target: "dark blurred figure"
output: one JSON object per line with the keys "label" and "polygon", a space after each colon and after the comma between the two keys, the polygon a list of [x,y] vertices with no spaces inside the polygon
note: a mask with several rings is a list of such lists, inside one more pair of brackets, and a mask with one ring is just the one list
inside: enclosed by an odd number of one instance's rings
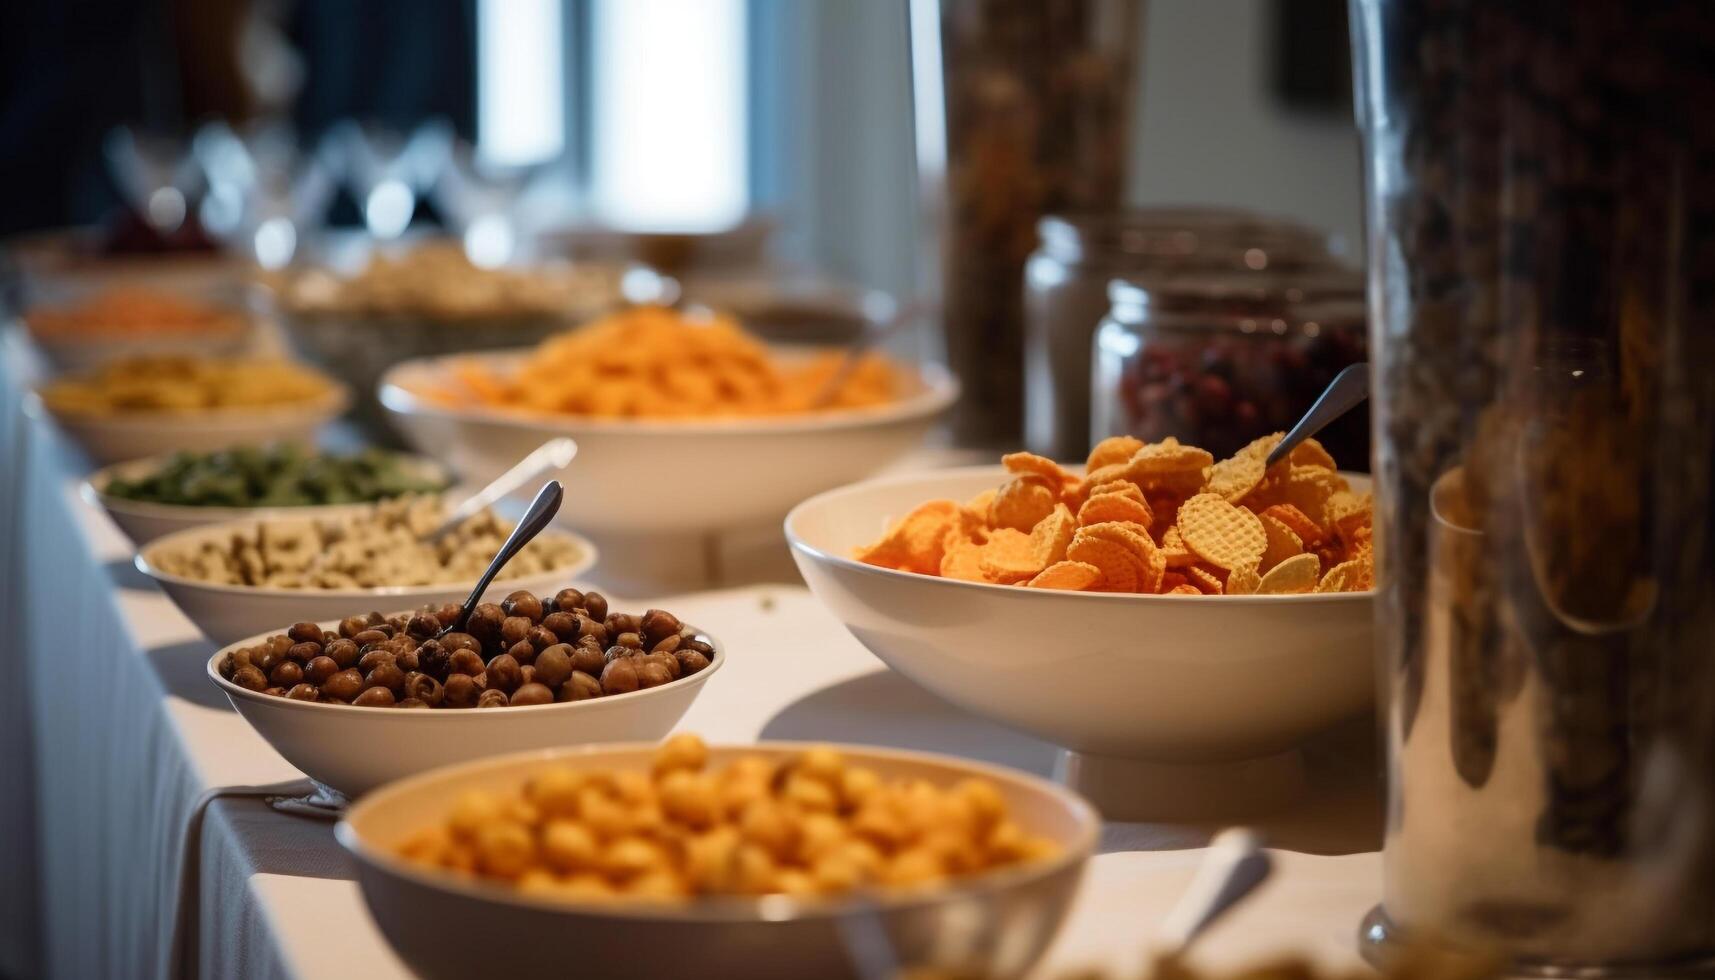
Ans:
{"label": "dark blurred figure", "polygon": [[112,216],[120,201],[102,160],[102,138],[114,126],[127,122],[146,132],[187,135],[201,119],[219,115],[237,125],[275,107],[260,104],[239,52],[251,16],[262,16],[277,25],[302,67],[302,87],[284,108],[308,141],[342,118],[370,119],[406,131],[427,118],[446,117],[467,138],[474,132],[474,0],[0,0],[0,185],[8,195],[0,210],[0,234],[100,221]]}

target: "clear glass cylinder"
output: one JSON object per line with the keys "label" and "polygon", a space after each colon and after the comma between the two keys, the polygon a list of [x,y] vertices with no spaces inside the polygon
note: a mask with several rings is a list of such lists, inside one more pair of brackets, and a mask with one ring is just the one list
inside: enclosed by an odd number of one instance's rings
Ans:
{"label": "clear glass cylinder", "polygon": [[1389,776],[1383,904],[1365,928],[1374,952],[1402,933],[1507,951],[1533,976],[1703,976],[1715,951],[1715,342],[1715,7],[1705,3],[1514,2],[1354,0],[1356,88],[1367,148],[1378,515],[1378,621]]}

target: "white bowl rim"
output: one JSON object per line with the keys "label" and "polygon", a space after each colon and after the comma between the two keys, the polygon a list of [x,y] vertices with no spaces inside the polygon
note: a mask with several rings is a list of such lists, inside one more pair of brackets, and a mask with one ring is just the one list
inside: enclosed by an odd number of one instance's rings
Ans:
{"label": "white bowl rim", "polygon": [[110,432],[176,430],[194,430],[206,432],[239,431],[286,420],[311,420],[332,418],[344,413],[353,402],[349,385],[323,375],[322,379],[330,390],[314,399],[263,406],[249,406],[185,412],[147,412],[107,415],[57,411],[48,406],[37,387],[26,393],[31,411],[51,418],[63,425],[104,428]]}
{"label": "white bowl rim", "polygon": [[[1200,596],[1094,592],[1025,588],[1021,586],[974,582],[893,569],[867,564],[848,556],[832,554],[805,541],[795,530],[795,524],[804,511],[827,504],[832,499],[889,486],[917,483],[930,478],[954,478],[991,474],[1000,477],[1007,472],[1001,464],[981,464],[961,467],[951,467],[878,477],[835,488],[813,496],[793,507],[784,520],[783,529],[790,548],[820,563],[834,565],[846,571],[934,584],[926,586],[979,590],[993,594],[1028,597],[1027,601],[1132,602],[1150,604],[1195,603],[1212,599],[1220,600],[1216,607],[1240,605],[1269,605],[1309,601],[1333,603],[1371,602],[1376,594],[1374,590],[1362,592]],[[1364,474],[1344,474],[1367,478]]]}
{"label": "white bowl rim", "polygon": [[[497,709],[429,709],[434,717],[490,719],[497,710],[509,718],[524,712],[543,713],[554,710],[575,710],[581,705],[631,703],[651,697],[662,697],[678,684],[686,685],[681,691],[698,688],[726,663],[725,646],[717,637],[693,625],[699,636],[713,648],[714,654],[707,667],[688,677],[682,677],[656,687],[580,701],[556,702],[540,705],[509,706]],[[206,674],[232,699],[240,699],[268,706],[301,711],[336,711],[355,717],[354,713],[397,717],[411,709],[300,701],[282,696],[273,696],[243,688],[221,676],[218,667],[220,660],[240,647],[256,645],[269,637],[286,631],[281,628],[263,632],[222,647],[211,656],[206,665]],[[321,623],[325,630],[330,623]]]}
{"label": "white bowl rim", "polygon": [[[371,598],[398,598],[451,591],[461,591],[468,582],[460,580],[445,583],[403,586],[381,586],[353,589],[328,589],[238,585],[209,582],[164,572],[147,557],[166,545],[181,544],[183,540],[251,527],[259,522],[252,517],[232,521],[207,524],[181,529],[159,536],[138,549],[133,558],[133,567],[156,581],[208,593],[245,598],[341,599],[356,602]],[[554,536],[567,539],[580,548],[580,559],[567,566],[507,579],[504,569],[493,585],[530,581],[550,577],[571,579],[583,574],[595,565],[600,553],[595,544],[576,532],[552,526],[538,536]]]}
{"label": "white bowl rim", "polygon": [[[178,519],[197,517],[207,519],[200,523],[210,524],[245,519],[264,519],[321,516],[348,509],[372,506],[379,501],[325,504],[241,507],[170,504],[112,496],[105,490],[113,479],[132,469],[142,472],[162,466],[178,453],[163,453],[106,465],[96,470],[79,483],[80,494],[87,503],[130,516]],[[446,464],[424,455],[396,450],[381,450],[415,469],[444,481],[447,487],[439,493],[443,495],[457,484],[456,476]]]}
{"label": "white bowl rim", "polygon": [[[960,381],[944,366],[931,362],[912,363],[893,359],[894,367],[914,370],[924,390],[907,397],[881,404],[816,412],[746,417],[719,417],[703,419],[620,419],[540,413],[483,406],[445,406],[429,401],[398,383],[401,373],[432,368],[443,369],[446,362],[465,360],[501,360],[523,356],[530,348],[422,357],[394,364],[381,376],[376,395],[383,408],[398,414],[518,426],[571,434],[656,435],[670,436],[779,434],[808,433],[861,428],[937,415],[957,401],[961,390]],[[825,347],[810,345],[809,349],[844,350],[839,346]],[[770,345],[778,353],[785,345]]]}
{"label": "white bowl rim", "polygon": [[1076,838],[1051,860],[1025,863],[952,879],[930,890],[879,890],[854,895],[796,898],[778,894],[758,897],[706,896],[683,902],[582,902],[528,895],[514,888],[479,879],[467,880],[423,868],[362,840],[352,823],[352,817],[391,793],[403,792],[420,783],[533,760],[543,764],[567,757],[654,750],[660,743],[642,742],[591,743],[514,752],[446,765],[389,782],[360,797],[335,827],[335,837],[348,852],[416,883],[471,898],[521,907],[597,917],[708,922],[820,920],[863,911],[886,912],[931,906],[971,898],[1051,877],[1087,861],[1094,854],[1104,823],[1091,803],[1075,791],[1031,773],[946,754],[849,743],[767,740],[751,743],[715,743],[714,750],[799,752],[815,747],[830,747],[860,764],[867,758],[931,765],[963,771],[965,776],[1018,785],[1061,802],[1073,813],[1078,825]]}

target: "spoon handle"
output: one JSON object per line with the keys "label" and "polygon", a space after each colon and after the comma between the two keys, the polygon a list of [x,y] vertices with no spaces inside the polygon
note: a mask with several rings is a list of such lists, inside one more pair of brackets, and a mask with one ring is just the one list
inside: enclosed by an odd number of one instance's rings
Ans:
{"label": "spoon handle", "polygon": [[472,612],[495,577],[513,557],[551,522],[562,502],[563,490],[559,481],[550,480],[543,486],[486,569],[462,607],[458,620],[450,630],[463,630]]}
{"label": "spoon handle", "polygon": [[1344,368],[1326,388],[1309,410],[1268,456],[1265,464],[1271,467],[1286,456],[1297,446],[1367,399],[1370,391],[1369,363],[1357,363]]}
{"label": "spoon handle", "polygon": [[1162,929],[1169,951],[1182,955],[1199,936],[1264,882],[1273,872],[1272,858],[1262,847],[1255,831],[1237,828],[1224,831],[1215,837],[1189,889],[1164,921]]}
{"label": "spoon handle", "polygon": [[468,519],[539,476],[545,472],[567,466],[576,455],[578,446],[573,439],[566,437],[557,437],[546,442],[459,505],[435,528],[424,539],[433,544]]}

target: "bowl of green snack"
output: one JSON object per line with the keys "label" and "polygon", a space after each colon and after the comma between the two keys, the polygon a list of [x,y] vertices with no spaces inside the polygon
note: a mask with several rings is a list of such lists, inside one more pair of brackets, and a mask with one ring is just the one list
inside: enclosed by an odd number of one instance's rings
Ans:
{"label": "bowl of green snack", "polygon": [[292,443],[211,452],[183,452],[120,463],[94,472],[80,487],[85,500],[104,508],[122,530],[139,545],[174,531],[232,520],[330,516],[408,494],[442,494],[452,483],[451,473],[442,465],[425,457],[372,449],[343,454],[307,450]]}

